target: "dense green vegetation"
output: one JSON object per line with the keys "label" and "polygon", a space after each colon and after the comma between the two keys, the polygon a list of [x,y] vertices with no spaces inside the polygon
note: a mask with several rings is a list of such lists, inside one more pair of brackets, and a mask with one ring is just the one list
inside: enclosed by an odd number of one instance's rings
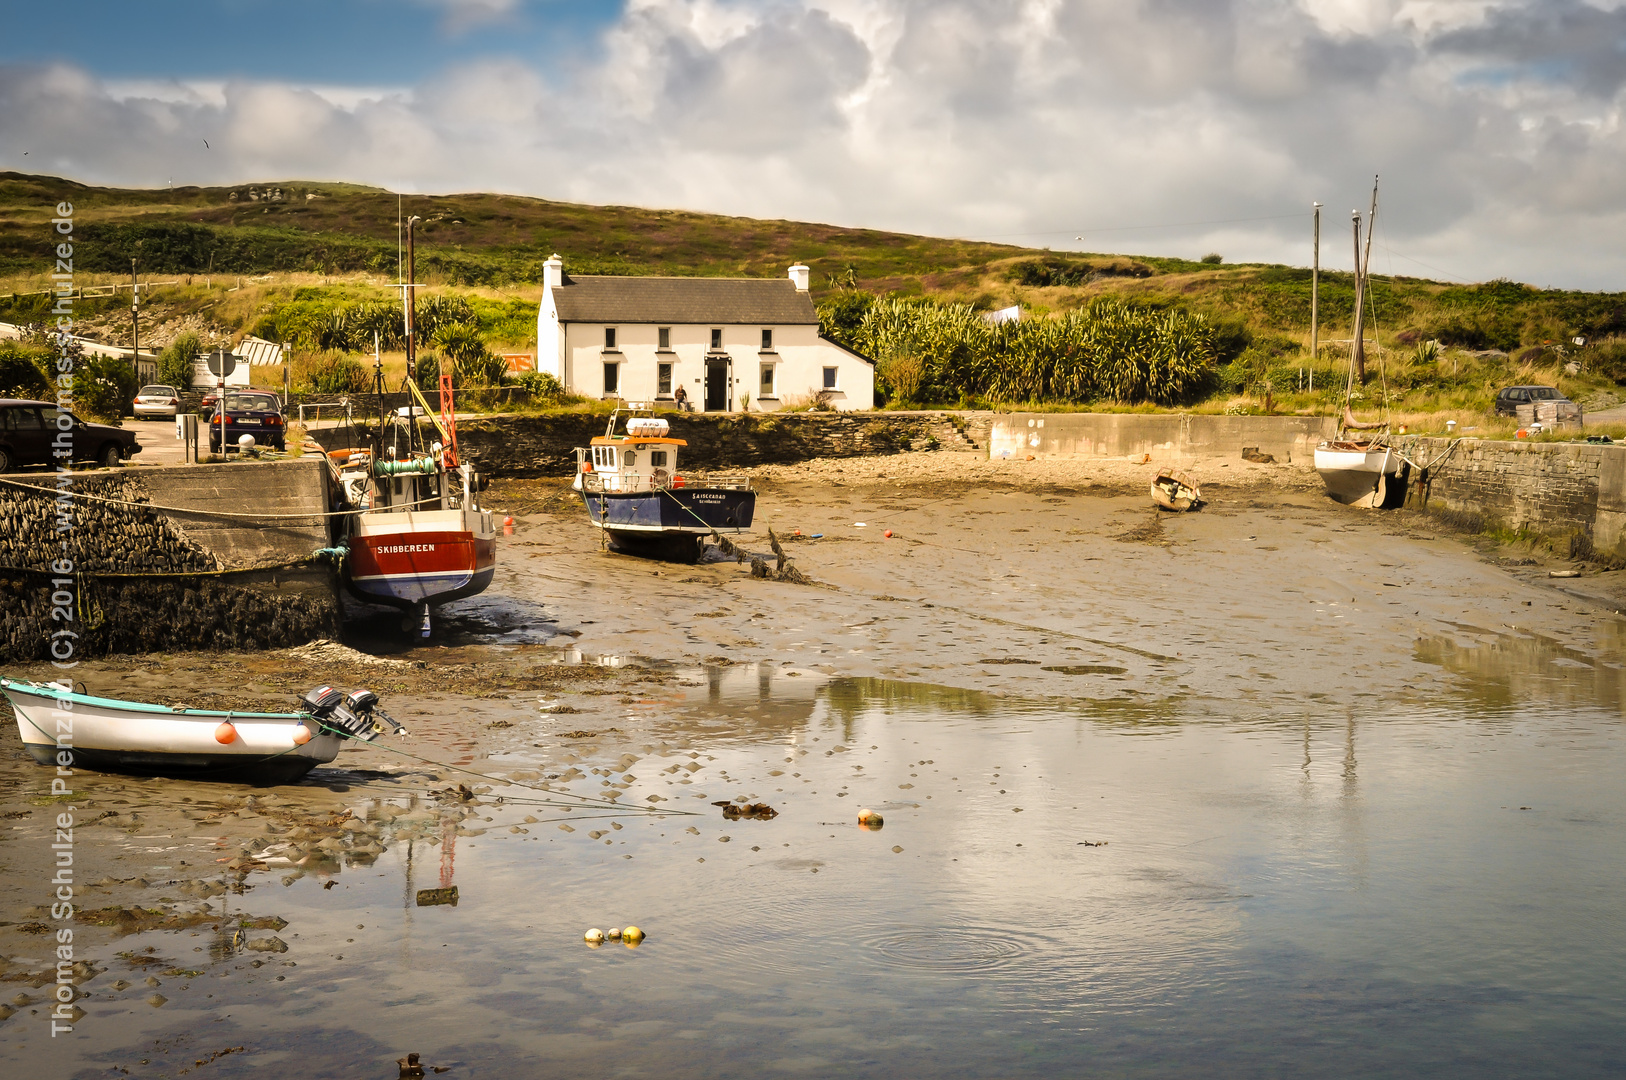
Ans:
{"label": "dense green vegetation", "polygon": [[1215,332],[1209,320],[1176,307],[1126,303],[1113,298],[1098,298],[1057,318],[990,323],[969,305],[904,299],[848,300],[840,306],[829,305],[825,332],[876,361],[878,382],[902,403],[987,401],[996,404],[1049,400],[1079,403],[1106,400],[1171,404],[1190,400],[1205,390],[1215,364]]}

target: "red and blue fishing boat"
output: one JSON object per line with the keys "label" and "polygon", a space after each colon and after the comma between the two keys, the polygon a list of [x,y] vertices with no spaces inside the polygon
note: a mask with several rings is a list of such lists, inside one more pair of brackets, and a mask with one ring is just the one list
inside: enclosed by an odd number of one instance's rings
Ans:
{"label": "red and blue fishing boat", "polygon": [[[345,586],[355,598],[417,614],[421,636],[430,637],[432,607],[483,592],[493,580],[496,563],[496,529],[493,514],[479,505],[478,494],[484,483],[470,464],[459,460],[451,372],[442,357],[438,417],[409,375],[404,383],[439,433],[439,440],[427,445],[412,405],[392,414],[384,412],[383,377],[375,334],[375,383],[379,404],[379,424],[370,448],[330,452],[346,502],[360,512],[351,516],[344,570]],[[403,286],[407,373],[416,372],[414,284]],[[412,277],[412,218],[408,225],[408,277]]]}

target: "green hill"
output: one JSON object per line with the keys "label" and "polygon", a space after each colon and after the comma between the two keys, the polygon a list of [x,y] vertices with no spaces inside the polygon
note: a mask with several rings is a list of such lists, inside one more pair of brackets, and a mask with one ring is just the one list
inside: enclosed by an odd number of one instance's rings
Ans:
{"label": "green hill", "polygon": [[[1176,309],[1206,317],[1214,331],[1212,372],[1182,403],[1248,409],[1241,397],[1302,410],[1324,409],[1326,389],[1338,382],[1350,332],[1354,282],[1348,273],[1323,272],[1319,298],[1321,355],[1310,356],[1310,272],[1307,268],[1116,255],[1066,254],[1012,246],[807,223],[626,207],[584,205],[505,195],[459,194],[399,198],[400,211],[418,217],[418,279],[473,300],[483,330],[495,344],[523,348],[545,258],[558,251],[575,273],[778,276],[795,260],[812,266],[815,291],[835,333],[852,334],[872,297],[888,296],[981,309],[1020,304],[1026,316],[1060,315],[1110,296],[1137,308]],[[94,187],[52,177],[0,172],[0,320],[30,321],[44,297],[5,296],[44,288],[55,241],[48,222],[59,200],[75,204],[76,271],[95,280],[119,280],[135,258],[144,275],[182,278],[189,285],[159,292],[149,318],[203,313],[226,330],[314,327],[350,306],[395,302],[398,196],[378,188],[297,180],[225,187],[144,190]],[[1398,408],[1478,410],[1495,387],[1511,381],[1557,382],[1574,396],[1601,399],[1626,375],[1626,294],[1537,289],[1505,280],[1465,286],[1405,277],[1376,277],[1368,334],[1381,346],[1390,401]],[[274,279],[222,297],[219,280],[268,274]],[[111,327],[128,298],[83,306],[85,316],[102,308]],[[200,275],[216,279],[214,292],[199,291]]]}

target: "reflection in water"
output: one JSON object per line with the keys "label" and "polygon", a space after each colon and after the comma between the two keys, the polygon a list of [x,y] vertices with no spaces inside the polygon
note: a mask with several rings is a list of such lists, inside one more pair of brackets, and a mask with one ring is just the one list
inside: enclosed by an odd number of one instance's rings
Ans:
{"label": "reflection in water", "polygon": [[[1168,701],[1155,738],[1134,738],[1145,722],[1082,700],[1042,700],[747,664],[679,670],[616,701],[630,719],[580,739],[531,733],[477,768],[502,780],[489,791],[435,803],[373,791],[330,826],[277,820],[292,854],[325,868],[276,888],[272,873],[249,871],[244,903],[289,919],[287,962],[255,969],[228,942],[210,941],[211,977],[166,983],[165,1022],[251,1047],[273,1046],[299,1075],[369,1075],[410,1048],[468,1075],[853,1076],[1101,1076],[1612,1075],[1626,1010],[1626,945],[1618,695],[1586,700],[1596,668],[1561,665],[1539,683],[1511,679],[1512,718],[1498,726],[1461,723],[1483,700],[1337,716],[1309,707],[1274,722],[1220,720],[1189,702]],[[151,1041],[152,1010],[96,983],[88,1005],[101,1040],[78,1058],[78,1075],[102,1075]],[[543,810],[522,785],[543,786],[693,815]],[[434,847],[442,886],[451,884],[454,844],[459,906],[414,907]],[[584,929],[635,924],[651,934],[640,949],[587,950]],[[773,820],[725,819],[712,802],[744,795],[779,809]],[[210,1064],[218,1077],[247,1076],[262,1060],[250,1054]],[[884,809],[885,830],[860,829],[859,807]],[[1550,734],[1558,714],[1577,735]]]}
{"label": "reflection in water", "polygon": [[1459,691],[1486,716],[1503,715],[1522,703],[1539,701],[1544,703],[1604,706],[1619,712],[1626,695],[1626,668],[1619,663],[1620,652],[1608,653],[1604,659],[1573,649],[1544,636],[1519,632],[1505,633],[1459,623],[1455,635],[1425,635],[1417,640],[1414,653],[1419,662],[1437,665],[1464,677]]}

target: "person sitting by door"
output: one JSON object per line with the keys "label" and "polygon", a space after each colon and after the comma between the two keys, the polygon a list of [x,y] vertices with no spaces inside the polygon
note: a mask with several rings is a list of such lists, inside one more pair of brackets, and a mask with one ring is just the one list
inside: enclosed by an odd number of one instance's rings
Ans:
{"label": "person sitting by door", "polygon": [[684,387],[680,385],[676,388],[672,399],[681,411],[689,411],[688,399],[686,391]]}

